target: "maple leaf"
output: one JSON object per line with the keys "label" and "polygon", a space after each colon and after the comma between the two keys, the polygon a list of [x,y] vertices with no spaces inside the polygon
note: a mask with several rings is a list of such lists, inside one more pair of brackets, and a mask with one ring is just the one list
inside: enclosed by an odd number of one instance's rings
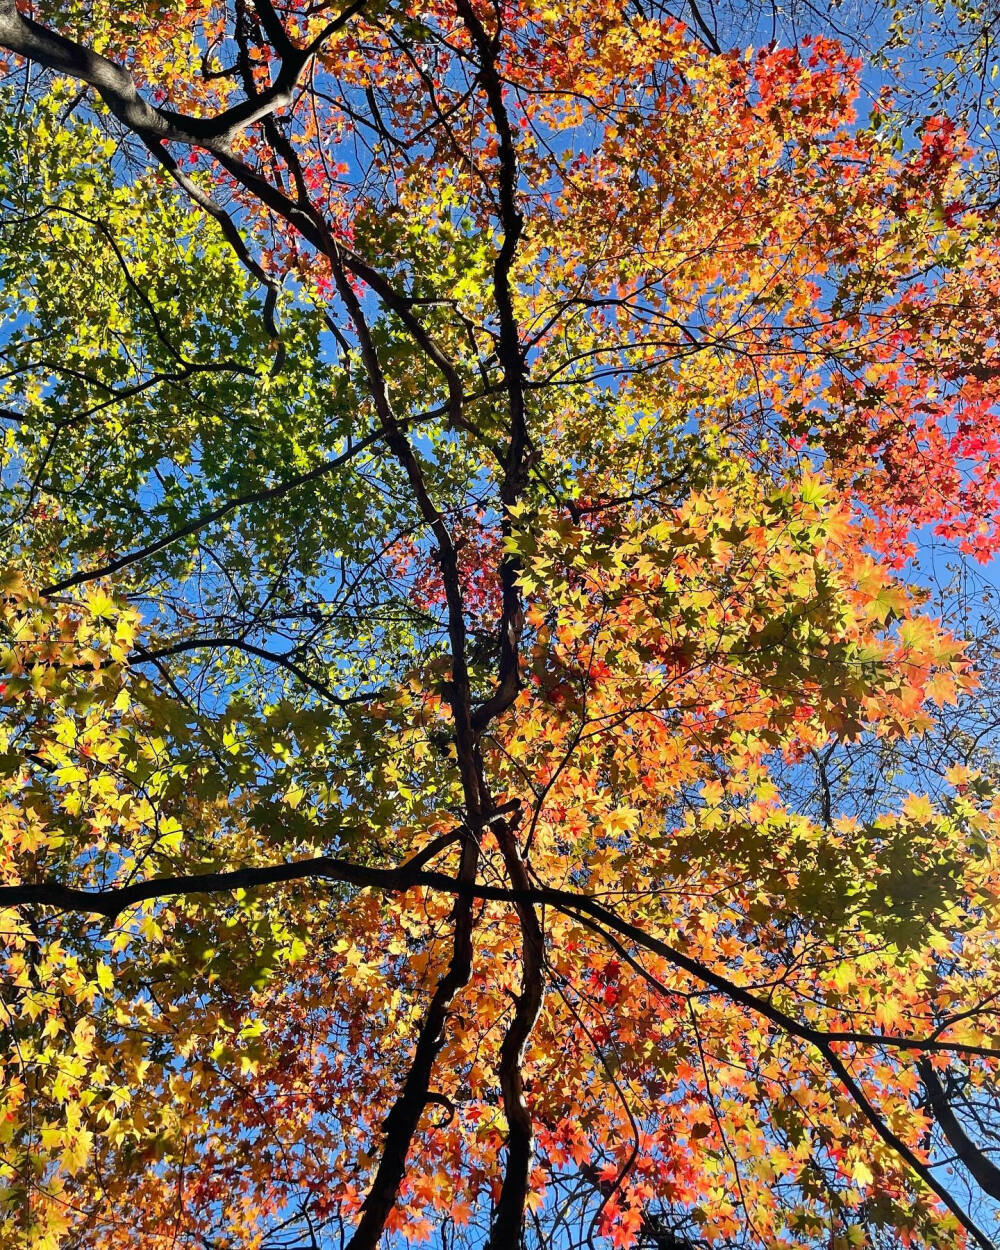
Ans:
{"label": "maple leaf", "polygon": [[984,1236],[936,1168],[942,1135],[989,1190],[988,1158],[950,1116],[947,1091],[961,1087],[984,1127],[998,1121],[995,945],[1000,889],[991,715],[993,609],[972,612],[965,582],[932,608],[912,557],[926,537],[983,560],[1000,544],[1000,373],[996,344],[1000,227],[980,191],[988,171],[949,87],[925,116],[879,97],[880,121],[855,115],[870,68],[823,30],[728,54],[702,22],[604,4],[360,6],[123,3],[75,22],[48,0],[0,7],[4,68],[0,146],[5,556],[0,578],[0,906],[4,908],[0,1200],[21,1247],[344,1241],[353,1250],[434,1236],[445,1214],[493,1249],[561,1237],[569,1219],[609,1243],[723,1241],[756,1246],[889,1239],[931,1250]]}

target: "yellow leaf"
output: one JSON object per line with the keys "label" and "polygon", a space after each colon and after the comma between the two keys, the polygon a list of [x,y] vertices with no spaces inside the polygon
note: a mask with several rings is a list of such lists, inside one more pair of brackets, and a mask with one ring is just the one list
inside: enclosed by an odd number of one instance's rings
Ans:
{"label": "yellow leaf", "polygon": [[86,607],[93,617],[108,617],[114,615],[116,611],[115,601],[104,591],[100,589],[94,589],[87,593],[85,600]]}
{"label": "yellow leaf", "polygon": [[874,1174],[867,1164],[859,1160],[852,1165],[851,1177],[855,1184],[866,1186],[872,1184],[874,1180]]}
{"label": "yellow leaf", "polygon": [[836,988],[842,993],[848,992],[853,986],[855,982],[855,969],[849,962],[840,962],[835,969],[833,975],[833,982]]}

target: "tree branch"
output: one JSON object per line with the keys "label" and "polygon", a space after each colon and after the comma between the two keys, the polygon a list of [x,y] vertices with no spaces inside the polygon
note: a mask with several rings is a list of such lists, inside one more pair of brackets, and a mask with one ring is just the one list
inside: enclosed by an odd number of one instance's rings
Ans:
{"label": "tree branch", "polygon": [[59,910],[114,918],[124,909],[142,902],[187,895],[224,893],[307,879],[323,879],[394,892],[420,887],[477,900],[545,905],[604,935],[601,925],[684,970],[705,985],[767,1019],[789,1034],[814,1043],[846,1043],[920,1053],[947,1053],[1000,1059],[1000,1049],[948,1040],[936,1036],[916,1037],[851,1030],[824,1030],[802,1023],[769,1002],[622,918],[591,897],[560,888],[538,886],[525,890],[461,880],[437,871],[416,871],[408,863],[395,868],[377,868],[334,857],[315,858],[227,871],[161,877],[105,890],[77,889],[53,881],[0,885],[0,907],[49,906]]}
{"label": "tree branch", "polygon": [[966,1134],[957,1118],[929,1059],[925,1056],[918,1060],[917,1067],[926,1090],[931,1112],[940,1126],[945,1137],[957,1156],[983,1190],[993,1198],[1000,1200],[1000,1169],[985,1155],[980,1151]]}
{"label": "tree branch", "polygon": [[[154,107],[140,96],[130,73],[112,61],[18,13],[15,0],[0,0],[0,45],[56,73],[69,75],[94,87],[114,115],[146,141],[171,141],[205,148],[218,155],[225,154],[239,132],[289,104],[298,81],[323,42],[315,41],[306,49],[298,50],[285,40],[278,72],[272,84],[264,91],[212,117],[200,118]],[[364,7],[366,0],[356,0],[321,33],[324,41]]]}
{"label": "tree branch", "polygon": [[[541,1012],[545,990],[544,967],[545,961],[544,936],[533,902],[520,901],[515,904],[520,924],[522,947],[521,987],[516,1001],[514,1013],[500,1048],[499,1075],[508,1130],[506,1146],[507,1154],[503,1181],[487,1244],[487,1250],[505,1250],[520,1243],[530,1179],[530,1169],[534,1140],[532,1116],[525,1100],[522,1067],[526,1045]],[[496,821],[491,827],[497,839],[508,875],[517,893],[523,895],[531,894],[529,877],[521,855],[515,830],[515,820]]]}
{"label": "tree branch", "polygon": [[[518,500],[526,484],[528,440],[525,399],[525,365],[514,308],[510,276],[525,221],[517,204],[518,166],[513,130],[507,112],[497,63],[501,34],[499,25],[494,39],[489,36],[469,0],[457,0],[457,8],[479,57],[479,72],[498,139],[498,169],[497,186],[503,238],[493,264],[493,288],[499,324],[499,356],[509,400],[510,433],[500,489],[503,537],[508,539],[513,531],[510,509]],[[474,712],[473,724],[480,731],[514,702],[521,686],[519,648],[523,625],[523,612],[518,577],[521,566],[517,557],[507,552],[499,565],[502,605],[499,633],[499,658],[496,689]]]}
{"label": "tree branch", "polygon": [[176,642],[153,648],[137,648],[134,658],[140,661],[151,661],[191,651],[205,649],[231,649],[240,650],[283,668],[294,676],[308,688],[319,695],[327,702],[340,707],[347,707],[374,700],[382,696],[385,691],[375,690],[348,696],[339,696],[325,683],[311,676],[288,655],[271,651],[241,638],[212,636],[183,639]]}
{"label": "tree branch", "polygon": [[347,463],[364,450],[385,436],[385,431],[379,429],[353,444],[348,451],[274,486],[246,493],[230,500],[152,542],[96,567],[80,570],[68,577],[43,588],[39,593],[44,596],[51,596],[85,583],[107,577],[162,551],[177,542],[224,518],[241,507],[268,502],[280,498],[291,490],[319,479]]}

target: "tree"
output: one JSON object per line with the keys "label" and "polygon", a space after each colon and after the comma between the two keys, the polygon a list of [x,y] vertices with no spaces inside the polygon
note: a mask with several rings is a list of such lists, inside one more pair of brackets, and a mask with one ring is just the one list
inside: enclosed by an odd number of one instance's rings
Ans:
{"label": "tree", "polygon": [[[998,1037],[996,770],[975,681],[991,657],[989,619],[937,620],[911,564],[923,535],[982,562],[998,547],[998,242],[983,158],[947,111],[893,128],[888,100],[859,117],[866,67],[827,35],[736,53],[659,10],[588,4],[194,3],[14,7],[0,2],[0,44],[10,52],[2,140],[6,565],[2,598],[4,1029],[0,1172],[11,1246],[377,1246],[384,1238],[515,1245],[988,1246]],[[941,1177],[947,1150],[965,1162],[979,1198]]]}

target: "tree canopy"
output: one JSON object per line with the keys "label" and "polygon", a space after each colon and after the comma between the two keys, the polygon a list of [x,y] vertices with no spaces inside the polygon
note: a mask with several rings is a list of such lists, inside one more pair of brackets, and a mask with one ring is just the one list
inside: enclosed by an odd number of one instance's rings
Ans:
{"label": "tree canopy", "polygon": [[1000,1223],[1000,807],[996,691],[1000,614],[987,577],[1000,542],[1000,228],[989,57],[996,21],[965,3],[843,10],[520,0],[154,0],[0,3],[0,503],[5,521],[0,579],[0,1245],[21,1250],[361,1250],[393,1246],[803,1250],[991,1248]]}

